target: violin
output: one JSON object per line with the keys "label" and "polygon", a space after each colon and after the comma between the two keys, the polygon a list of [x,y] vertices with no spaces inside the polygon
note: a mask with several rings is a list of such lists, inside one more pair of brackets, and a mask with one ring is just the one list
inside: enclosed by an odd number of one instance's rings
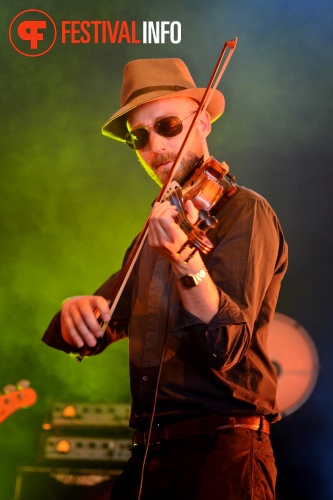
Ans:
{"label": "violin", "polygon": [[[213,249],[213,245],[206,235],[207,230],[216,226],[217,222],[216,218],[210,214],[210,210],[214,207],[225,193],[222,181],[226,175],[232,182],[236,179],[229,174],[229,167],[225,162],[219,163],[212,156],[205,162],[198,166],[194,166],[194,174],[181,188],[173,179],[176,171],[179,166],[188,145],[193,137],[200,119],[205,111],[237,45],[237,38],[225,42],[222,50],[197,110],[165,183],[155,201],[160,202],[168,198],[178,208],[178,215],[176,221],[188,237],[184,245],[194,248],[187,260],[198,250],[207,254]],[[108,300],[111,316],[115,309],[147,237],[150,216],[149,216],[121,272]],[[200,212],[198,220],[194,225],[189,221],[184,208],[184,204],[189,198]],[[77,361],[81,362],[84,356],[89,355],[97,351],[104,337],[100,337],[93,348],[85,346],[76,357]],[[97,320],[105,332],[107,325],[100,316]],[[223,61],[222,69],[219,69]]]}

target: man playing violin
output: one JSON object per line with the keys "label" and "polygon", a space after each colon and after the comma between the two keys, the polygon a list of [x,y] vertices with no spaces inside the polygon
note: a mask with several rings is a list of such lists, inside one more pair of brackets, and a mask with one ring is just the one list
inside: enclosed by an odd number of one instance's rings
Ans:
{"label": "man playing violin", "polygon": [[[108,301],[120,273],[111,276],[93,295],[73,297],[65,301],[60,312],[54,317],[43,338],[48,345],[76,355],[99,353],[116,340],[129,336],[130,377],[132,400],[130,426],[135,429],[132,455],[112,490],[111,499],[236,500],[275,499],[276,470],[269,436],[270,424],[280,419],[276,398],[277,377],[267,351],[268,328],[274,314],[281,282],[287,268],[287,247],[277,218],[267,201],[257,194],[224,179],[223,203],[218,203],[215,215],[219,224],[206,232],[215,248],[208,254],[193,250],[184,231],[177,222],[177,207],[168,200],[155,203],[150,216],[148,236],[111,317]],[[125,66],[120,108],[103,126],[103,134],[130,146],[149,175],[161,186],[165,183],[205,90],[197,88],[185,64],[180,59],[142,59],[130,62]],[[197,127],[174,176],[180,186],[192,175],[201,158],[209,160],[207,140],[212,124],[224,112],[224,96],[216,89],[206,110],[201,114]],[[189,221],[195,225],[199,212],[192,200],[186,200],[185,209]],[[106,331],[98,316],[107,324]]]}

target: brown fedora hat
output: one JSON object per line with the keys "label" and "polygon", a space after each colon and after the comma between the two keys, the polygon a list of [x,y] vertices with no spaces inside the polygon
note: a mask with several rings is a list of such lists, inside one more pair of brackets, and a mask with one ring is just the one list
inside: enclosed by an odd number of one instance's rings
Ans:
{"label": "brown fedora hat", "polygon": [[[182,97],[190,97],[200,103],[206,89],[196,87],[187,67],[181,59],[175,58],[161,58],[157,59],[140,59],[129,62],[124,69],[122,90],[121,91],[121,108],[102,126],[102,134],[120,141],[125,141],[125,136],[127,132],[126,123],[126,113],[135,108],[143,104],[154,100],[173,96]],[[219,91],[215,90],[207,108],[211,118],[211,123],[220,117],[224,110],[225,103],[223,94]]]}

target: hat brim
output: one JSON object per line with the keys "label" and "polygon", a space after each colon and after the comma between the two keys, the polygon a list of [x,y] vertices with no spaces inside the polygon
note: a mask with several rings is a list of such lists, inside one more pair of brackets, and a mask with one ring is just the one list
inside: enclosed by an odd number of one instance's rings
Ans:
{"label": "hat brim", "polygon": [[[102,134],[106,136],[119,141],[126,142],[125,137],[127,133],[126,120],[126,115],[128,112],[141,105],[158,99],[170,97],[189,97],[200,103],[206,90],[201,88],[194,88],[173,92],[162,90],[152,92],[148,95],[141,95],[135,98],[129,103],[123,107],[110,118],[102,127]],[[207,110],[211,118],[211,123],[218,119],[223,114],[225,106],[225,100],[223,94],[215,89],[207,107]]]}

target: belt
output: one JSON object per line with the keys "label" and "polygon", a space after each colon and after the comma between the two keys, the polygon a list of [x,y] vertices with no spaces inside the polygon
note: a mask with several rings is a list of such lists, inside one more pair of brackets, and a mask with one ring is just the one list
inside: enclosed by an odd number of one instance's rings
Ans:
{"label": "belt", "polygon": [[209,416],[211,417],[194,419],[170,424],[154,424],[149,439],[149,430],[137,429],[134,434],[133,439],[133,445],[142,445],[153,444],[159,444],[160,442],[205,434],[209,434],[227,429],[236,428],[242,428],[249,429],[270,434],[270,425],[264,416],[247,416],[237,417],[215,416]]}

